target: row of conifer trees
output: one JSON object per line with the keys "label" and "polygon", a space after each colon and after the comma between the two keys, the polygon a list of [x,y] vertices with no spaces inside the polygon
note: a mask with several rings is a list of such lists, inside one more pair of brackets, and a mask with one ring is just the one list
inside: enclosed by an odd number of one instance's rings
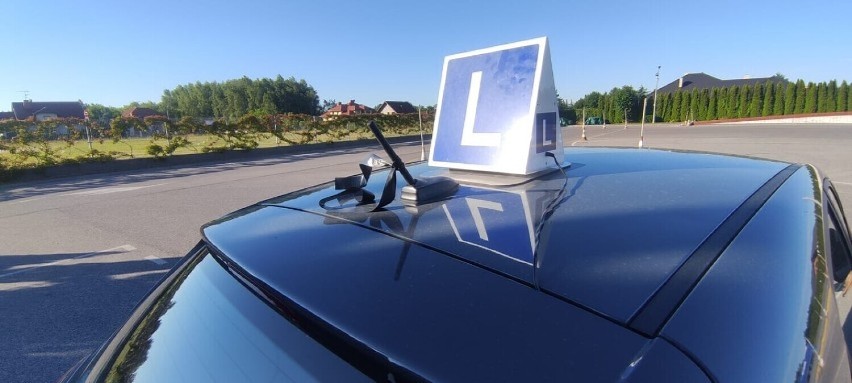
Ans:
{"label": "row of conifer trees", "polygon": [[[690,120],[697,121],[802,114],[840,112],[852,111],[852,88],[844,80],[839,86],[836,80],[816,84],[812,82],[806,84],[802,79],[795,82],[769,82],[760,84],[677,92],[658,95],[659,99],[656,108],[657,121],[673,122]],[[649,99],[647,115],[651,116],[652,99]]]}

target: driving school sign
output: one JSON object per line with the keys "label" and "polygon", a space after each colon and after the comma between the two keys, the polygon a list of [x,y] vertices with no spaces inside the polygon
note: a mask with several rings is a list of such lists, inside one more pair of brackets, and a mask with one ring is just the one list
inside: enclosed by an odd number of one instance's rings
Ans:
{"label": "driving school sign", "polygon": [[529,174],[557,166],[544,155],[551,151],[559,159],[564,158],[557,103],[548,43],[545,37],[448,56],[445,58],[429,161],[430,165],[452,168],[515,174]]}

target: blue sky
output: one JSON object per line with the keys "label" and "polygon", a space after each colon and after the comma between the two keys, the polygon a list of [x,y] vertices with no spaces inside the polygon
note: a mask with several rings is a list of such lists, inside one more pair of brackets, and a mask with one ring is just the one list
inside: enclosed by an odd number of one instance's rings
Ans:
{"label": "blue sky", "polygon": [[253,78],[283,76],[304,79],[316,89],[321,99],[352,100],[371,106],[386,100],[405,100],[424,105],[436,104],[443,57],[451,54],[543,36],[549,37],[557,89],[565,99],[576,99],[592,91],[603,91],[622,85],[654,87],[656,67],[661,64],[660,86],[688,72],[704,72],[720,78],[767,77],[779,72],[790,78],[809,81],[852,80],[852,1],[662,1],[451,0],[409,1],[371,0],[346,2],[315,0],[163,1],[130,2],[97,0],[57,0],[46,2],[11,0],[0,2],[0,48],[0,111],[11,109],[10,102],[22,100],[25,89],[34,101],[79,100],[119,107],[133,101],[159,101],[163,91],[190,82],[220,81],[246,76]]}

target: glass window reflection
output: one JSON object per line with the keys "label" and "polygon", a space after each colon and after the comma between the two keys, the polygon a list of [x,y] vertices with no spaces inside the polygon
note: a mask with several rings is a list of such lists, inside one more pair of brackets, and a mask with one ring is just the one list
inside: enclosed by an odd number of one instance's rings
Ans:
{"label": "glass window reflection", "polygon": [[187,268],[151,307],[136,329],[131,334],[111,366],[106,369],[104,378],[108,381],[164,382],[233,382],[237,381],[252,382],[289,381],[298,382],[333,381],[370,381],[364,375],[301,331],[256,296],[230,274],[210,255],[206,255],[194,266]]}

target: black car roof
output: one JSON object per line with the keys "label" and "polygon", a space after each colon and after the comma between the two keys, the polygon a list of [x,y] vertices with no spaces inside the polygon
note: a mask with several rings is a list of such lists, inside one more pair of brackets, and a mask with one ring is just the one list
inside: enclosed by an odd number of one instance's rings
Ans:
{"label": "black car roof", "polygon": [[[621,323],[626,323],[702,242],[741,204],[771,177],[786,167],[786,163],[718,155],[646,150],[584,148],[569,150],[565,159],[570,162],[567,184],[561,172],[554,172],[530,182],[504,187],[463,184],[452,198],[418,207],[416,213],[396,202],[379,212],[351,209],[330,210],[320,206],[320,201],[337,193],[331,185],[323,185],[266,201],[259,205],[284,207],[322,215],[327,223],[345,223],[356,224],[388,234],[392,237],[415,242],[521,282],[541,288]],[[544,208],[558,196],[563,200],[555,210],[537,241],[534,232]],[[262,243],[285,229],[243,226],[239,230],[267,233],[252,240]],[[378,194],[381,190],[384,177],[377,174],[365,188]],[[415,176],[436,172],[435,168],[417,164],[410,169]],[[531,265],[535,251],[540,267],[536,271]],[[215,243],[220,239],[205,230],[208,239]],[[323,227],[305,226],[299,230],[323,230]],[[239,262],[242,254],[227,254]],[[478,227],[473,216],[477,213],[481,222]]]}
{"label": "black car roof", "polygon": [[[328,201],[339,192],[329,183],[265,201],[208,224],[201,230],[208,244],[230,264],[257,284],[365,346],[402,363],[420,376],[439,380],[469,373],[472,381],[486,368],[496,375],[527,372],[531,362],[538,373],[560,377],[580,370],[597,377],[621,370],[642,346],[644,336],[655,334],[630,321],[649,317],[642,310],[648,302],[668,304],[655,295],[659,290],[672,291],[670,279],[702,244],[753,196],[791,167],[785,163],[719,155],[648,150],[583,148],[566,151],[567,179],[558,170],[524,183],[511,177],[488,186],[465,181],[451,198],[411,208],[396,201],[378,212],[346,202],[340,207]],[[518,354],[502,349],[474,333],[472,320],[492,323],[482,334],[500,333],[500,342],[513,348],[536,345],[532,353]],[[421,164],[409,168],[415,177],[447,172]],[[385,176],[376,174],[364,189],[380,194]],[[519,363],[482,366],[464,365],[468,361],[511,360]],[[450,348],[461,365],[447,364],[444,351]],[[459,179],[477,179],[466,173],[449,173]],[[528,313],[503,319],[500,313]],[[650,318],[647,327],[659,326],[659,320]]]}
{"label": "black car roof", "polygon": [[228,220],[208,226],[204,231],[209,243],[241,274],[250,276],[251,283],[263,291],[274,291],[276,304],[302,328],[329,328],[332,338],[367,353],[377,353],[428,381],[525,381],[537,376],[547,381],[571,375],[615,382],[648,340],[626,328],[547,294],[543,294],[522,284],[463,262],[422,245],[400,240],[390,240],[385,234],[336,219],[273,206],[257,206]]}
{"label": "black car roof", "polygon": [[[454,197],[411,209],[395,201],[380,212],[352,209],[327,209],[320,206],[320,201],[336,193],[332,185],[324,185],[266,201],[261,204],[299,210],[325,216],[327,222],[356,224],[388,234],[392,237],[415,242],[521,282],[546,290],[621,323],[626,323],[688,257],[731,213],[768,180],[789,164],[779,162],[710,154],[646,150],[584,148],[568,150],[565,159],[572,164],[567,169],[567,182],[560,172],[554,172],[529,182],[508,186],[462,184]],[[556,197],[561,200],[540,233],[536,233],[542,212]],[[365,189],[380,194],[385,177],[376,174]],[[417,164],[409,169],[416,176],[438,172],[435,168]],[[275,233],[276,228],[264,227],[262,232]],[[304,227],[300,230],[322,230],[322,227]],[[532,267],[534,253],[540,268]]]}

